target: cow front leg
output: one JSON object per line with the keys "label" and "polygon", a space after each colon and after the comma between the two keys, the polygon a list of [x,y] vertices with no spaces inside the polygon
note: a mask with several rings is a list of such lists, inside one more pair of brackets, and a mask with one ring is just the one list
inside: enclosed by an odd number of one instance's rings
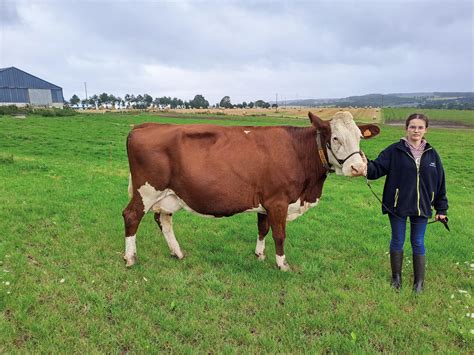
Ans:
{"label": "cow front leg", "polygon": [[[169,248],[172,256],[179,258],[177,259],[183,259],[184,255],[181,250],[178,242],[174,234],[172,223],[172,215],[161,212],[159,215],[159,225],[167,242]],[[155,220],[157,220],[157,216],[155,214]]]}
{"label": "cow front leg", "polygon": [[125,229],[125,249],[124,258],[127,267],[131,267],[135,264],[137,260],[136,237],[137,230],[141,220],[144,215],[143,206],[139,200],[132,198],[132,199],[126,208],[124,209],[122,214],[124,219]]}
{"label": "cow front leg", "polygon": [[287,264],[284,252],[284,243],[286,236],[286,219],[288,208],[289,207],[286,205],[275,207],[267,212],[270,214],[268,215],[269,221],[272,231],[272,235],[275,243],[276,249],[276,263],[279,269],[283,271],[289,271],[290,269],[289,265]]}
{"label": "cow front leg", "polygon": [[259,260],[263,261],[265,258],[265,253],[264,255],[265,247],[265,238],[268,233],[270,228],[267,215],[258,213],[258,236],[255,250],[255,254]]}

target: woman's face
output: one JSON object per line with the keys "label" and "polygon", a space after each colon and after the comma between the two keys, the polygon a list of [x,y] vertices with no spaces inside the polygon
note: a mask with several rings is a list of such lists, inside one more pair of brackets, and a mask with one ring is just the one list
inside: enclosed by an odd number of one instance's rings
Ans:
{"label": "woman's face", "polygon": [[409,122],[408,128],[407,126],[406,131],[407,139],[411,142],[421,142],[422,139],[427,131],[427,129],[424,121],[420,119],[414,119]]}

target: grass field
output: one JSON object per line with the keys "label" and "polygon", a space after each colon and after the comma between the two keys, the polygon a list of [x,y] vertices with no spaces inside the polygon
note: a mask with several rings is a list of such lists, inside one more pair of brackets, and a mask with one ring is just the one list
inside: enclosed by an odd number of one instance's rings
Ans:
{"label": "grass field", "polygon": [[[363,179],[350,179],[331,175],[326,181],[320,205],[288,225],[285,253],[293,271],[284,274],[275,268],[273,239],[267,238],[267,259],[260,263],[253,254],[257,233],[255,214],[244,214],[222,219],[205,219],[180,211],[174,218],[175,232],[186,257],[181,261],[171,258],[163,237],[159,235],[151,214],[142,220],[137,239],[139,263],[130,269],[125,268],[122,258],[124,247],[122,210],[127,203],[128,166],[124,144],[131,124],[148,121],[183,123],[204,122],[204,118],[161,118],[156,115],[123,115],[105,114],[58,118],[30,117],[26,119],[0,118],[0,352],[176,352],[225,353],[270,352],[418,352],[469,353],[474,348],[473,251],[474,210],[472,168],[474,145],[473,130],[432,128],[427,138],[440,153],[446,170],[451,234],[438,223],[429,226],[426,239],[427,255],[426,291],[418,297],[412,293],[411,247],[405,244],[404,288],[397,294],[389,286],[389,224]],[[403,134],[401,127],[382,126],[382,135],[361,144],[369,159]],[[269,117],[237,118],[210,121],[216,124],[309,124],[304,121]],[[382,179],[373,183],[374,189],[381,194],[383,183]]]}
{"label": "grass field", "polygon": [[383,108],[383,122],[389,123],[404,123],[407,117],[414,112],[422,113],[428,116],[433,124],[454,125],[463,125],[469,127],[474,127],[474,110],[458,110],[436,109],[400,108]]}

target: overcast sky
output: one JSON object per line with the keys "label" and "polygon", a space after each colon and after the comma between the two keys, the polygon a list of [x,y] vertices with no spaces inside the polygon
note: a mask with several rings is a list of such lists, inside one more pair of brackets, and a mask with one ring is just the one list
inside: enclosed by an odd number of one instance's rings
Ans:
{"label": "overcast sky", "polygon": [[87,82],[88,95],[106,93],[122,96],[127,93],[177,97],[188,100],[201,93],[212,105],[228,94],[233,103],[262,99],[267,101],[274,100],[277,93],[279,99],[342,97],[374,93],[451,91],[474,91],[473,62],[474,0],[427,1],[423,0],[361,1],[190,1],[112,0],[90,1],[44,0],[40,1],[0,0],[0,68],[14,66],[62,87],[66,100],[75,94],[84,99],[84,82]]}

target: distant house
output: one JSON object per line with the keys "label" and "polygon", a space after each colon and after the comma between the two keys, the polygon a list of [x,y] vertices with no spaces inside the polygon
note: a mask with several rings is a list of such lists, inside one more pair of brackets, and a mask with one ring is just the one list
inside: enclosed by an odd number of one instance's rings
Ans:
{"label": "distant house", "polygon": [[57,107],[62,108],[64,103],[62,88],[14,67],[0,68],[0,106],[10,105],[23,106],[29,105],[32,106]]}

